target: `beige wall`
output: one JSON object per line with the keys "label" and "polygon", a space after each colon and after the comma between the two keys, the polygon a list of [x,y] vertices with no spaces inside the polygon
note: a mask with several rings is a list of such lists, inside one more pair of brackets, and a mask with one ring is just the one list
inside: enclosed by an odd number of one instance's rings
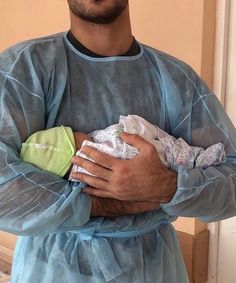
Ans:
{"label": "beige wall", "polygon": [[[207,82],[211,87],[212,83],[214,46],[215,12],[215,0],[150,0],[146,1],[140,0],[130,0],[131,15],[134,34],[138,40],[162,50],[175,56],[189,63]],[[69,28],[69,21],[67,4],[67,0],[40,0],[36,1],[28,0],[0,0],[0,51],[17,42],[26,39],[36,37],[66,30]],[[182,219],[176,223],[176,227],[180,230],[194,234],[205,229],[205,225],[203,225],[193,219]]]}
{"label": "beige wall", "polygon": [[[132,7],[131,8],[132,18],[134,33],[138,35],[139,38],[145,42],[177,57],[181,58],[195,68],[200,73],[201,52],[202,40],[203,10],[203,0],[153,0],[143,1],[131,0]],[[137,1],[140,4],[136,4]]]}
{"label": "beige wall", "polygon": [[212,86],[213,79],[212,75],[214,58],[214,45],[216,6],[216,0],[149,0],[145,2],[144,1],[130,0],[131,4],[131,11],[134,34],[142,41],[181,59],[189,64],[205,79],[209,86]]}
{"label": "beige wall", "polygon": [[[211,38],[214,26],[208,23],[214,22],[215,0],[150,0],[146,1],[140,0],[130,0],[131,14],[134,34],[137,39],[173,55],[187,62],[200,74],[202,74],[209,84],[212,85],[211,73],[213,58],[211,51],[213,47],[214,42]],[[61,31],[67,30],[69,26],[69,21],[67,4],[67,0],[40,0],[36,1],[28,0],[0,0],[0,51],[11,45],[19,41]]]}
{"label": "beige wall", "polygon": [[67,4],[66,0],[36,0],[38,1],[30,0],[0,0],[0,51],[11,45],[19,41],[25,40],[25,39],[37,37],[66,30],[69,26],[69,18],[67,8]]}

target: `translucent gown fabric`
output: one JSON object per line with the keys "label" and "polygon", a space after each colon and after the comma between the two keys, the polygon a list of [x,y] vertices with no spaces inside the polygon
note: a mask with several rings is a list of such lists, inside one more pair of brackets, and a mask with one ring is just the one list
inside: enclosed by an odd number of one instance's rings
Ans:
{"label": "translucent gown fabric", "polygon": [[[18,240],[14,257],[12,276],[12,283],[62,283],[66,282],[101,283],[107,282],[116,283],[187,283],[188,279],[174,229],[171,223],[179,216],[192,216],[208,222],[220,220],[236,215],[236,134],[235,129],[216,98],[189,66],[170,56],[139,43],[140,53],[134,56],[122,57],[93,58],[82,54],[73,47],[63,33],[21,43],[3,52],[0,57],[0,229],[21,236]],[[171,202],[161,205],[161,210],[135,215],[128,215],[112,219],[100,217],[90,219],[91,199],[81,191],[85,184],[68,181],[23,162],[19,156],[21,145],[33,132],[61,125],[68,126],[75,131],[89,132],[106,127],[117,122],[120,115],[139,115],[177,138],[182,137],[191,145],[206,147],[219,142],[225,145],[227,157],[227,163],[205,169],[179,170],[177,191]]]}

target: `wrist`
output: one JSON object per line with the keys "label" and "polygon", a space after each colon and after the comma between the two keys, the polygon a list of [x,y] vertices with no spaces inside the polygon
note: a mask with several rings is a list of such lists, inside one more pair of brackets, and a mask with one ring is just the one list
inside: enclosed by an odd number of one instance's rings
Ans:
{"label": "wrist", "polygon": [[169,171],[167,177],[166,175],[165,180],[163,183],[164,187],[163,190],[165,193],[161,196],[160,201],[161,204],[164,204],[170,202],[173,198],[176,192],[177,188],[177,173],[171,170],[167,170]]}

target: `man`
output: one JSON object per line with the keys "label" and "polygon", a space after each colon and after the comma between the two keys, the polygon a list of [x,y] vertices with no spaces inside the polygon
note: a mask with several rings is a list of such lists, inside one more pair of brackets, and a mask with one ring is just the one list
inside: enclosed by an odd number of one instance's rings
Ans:
{"label": "man", "polygon": [[[236,179],[236,131],[215,97],[189,66],[170,56],[138,43],[132,36],[129,18],[128,0],[68,0],[71,18],[71,29],[69,33],[59,34],[22,43],[3,52],[0,57],[1,122],[0,129],[0,229],[24,236],[19,239],[16,248],[12,276],[12,283],[67,282],[118,283],[122,282],[147,283],[184,283],[188,281],[177,239],[171,223],[178,216],[194,216],[206,221],[215,221],[236,215],[235,187]],[[85,183],[69,182],[24,162],[18,157],[21,145],[32,133],[62,125],[85,134],[118,122],[118,115],[137,114],[175,136],[182,137],[190,144],[205,147],[218,142],[224,143],[227,155],[227,163],[204,169],[178,170],[178,174],[162,165],[153,147],[138,136],[122,134],[121,138],[138,149],[141,153],[132,160],[117,160],[87,147],[82,150],[95,160],[95,164],[80,158],[73,157],[73,162],[94,173],[97,177],[80,174],[73,176]]]}

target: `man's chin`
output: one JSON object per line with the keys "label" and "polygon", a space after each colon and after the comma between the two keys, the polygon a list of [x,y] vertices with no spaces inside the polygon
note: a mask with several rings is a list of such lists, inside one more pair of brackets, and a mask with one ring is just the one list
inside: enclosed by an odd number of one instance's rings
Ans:
{"label": "man's chin", "polygon": [[98,5],[104,2],[106,0],[92,0],[90,1],[94,3],[94,4]]}
{"label": "man's chin", "polygon": [[81,16],[79,17],[83,20],[91,23],[97,24],[106,25],[113,23],[119,16],[118,14],[117,16],[107,17],[97,16],[97,17]]}

